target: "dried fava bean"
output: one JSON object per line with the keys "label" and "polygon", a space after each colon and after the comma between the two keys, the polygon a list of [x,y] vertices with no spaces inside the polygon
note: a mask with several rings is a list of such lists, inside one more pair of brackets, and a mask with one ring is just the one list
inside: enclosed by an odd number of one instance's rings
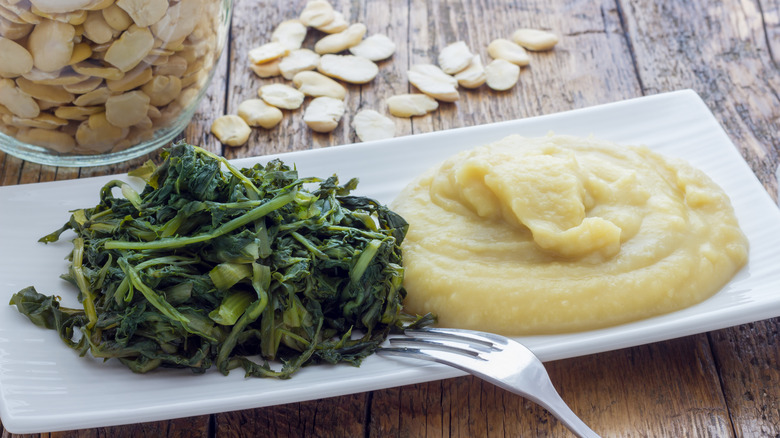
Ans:
{"label": "dried fava bean", "polygon": [[446,102],[453,102],[459,100],[459,94],[455,85],[448,80],[435,75],[428,75],[419,71],[409,70],[407,73],[409,82],[422,92],[438,100]]}
{"label": "dried fava bean", "polygon": [[6,38],[13,40],[18,40],[27,36],[32,30],[34,26],[28,23],[18,23],[10,21],[0,15],[0,35],[2,35]]}
{"label": "dried fava bean", "polygon": [[168,58],[168,62],[164,64],[153,67],[153,73],[156,75],[169,75],[173,76],[182,77],[187,70],[188,65],[188,61],[181,56],[173,55]]}
{"label": "dried fava bean", "polygon": [[102,13],[98,11],[93,11],[88,14],[87,20],[83,24],[83,28],[84,36],[91,41],[97,44],[102,44],[110,42],[113,38],[115,30],[107,23]]}
{"label": "dried fava bean", "polygon": [[366,32],[366,26],[361,23],[353,24],[343,31],[326,36],[315,43],[314,51],[320,54],[337,53],[345,50],[360,43]]}
{"label": "dried fava bean", "polygon": [[290,50],[300,49],[307,33],[307,27],[299,20],[293,19],[284,21],[277,25],[271,36],[271,41],[280,43],[287,47]]}
{"label": "dried fava bean", "polygon": [[83,94],[91,91],[97,88],[103,82],[103,78],[96,77],[92,77],[73,84],[67,84],[63,85],[63,89],[71,93],[78,94]]}
{"label": "dried fava bean", "polygon": [[33,57],[25,48],[14,41],[0,36],[0,77],[15,77],[30,72],[33,67]]}
{"label": "dried fava bean", "polygon": [[308,49],[297,49],[291,51],[288,55],[280,59],[278,66],[280,72],[285,79],[290,80],[298,73],[302,71],[315,70],[319,64],[320,55]]}
{"label": "dried fava bean", "polygon": [[168,9],[168,0],[117,0],[116,5],[123,9],[133,20],[138,27],[147,27],[152,25],[162,19]]}
{"label": "dried fava bean", "polygon": [[328,76],[340,79],[346,82],[356,84],[363,84],[369,82],[375,78],[378,73],[378,67],[374,62],[362,57],[351,55],[342,55],[326,54],[321,57],[318,71]]}
{"label": "dried fava bean", "polygon": [[330,3],[324,0],[311,0],[306,5],[300,15],[299,18],[302,23],[307,26],[317,28],[322,27],[333,21],[335,17],[335,13]]}
{"label": "dried fava bean", "polygon": [[360,56],[373,61],[378,61],[386,59],[392,56],[396,49],[396,44],[385,35],[381,34],[375,34],[366,38],[357,45],[349,48],[349,50],[353,55]]}
{"label": "dried fava bean", "polygon": [[40,113],[40,108],[35,100],[28,94],[17,88],[13,80],[9,79],[0,79],[0,104],[18,117],[31,119],[37,117]]}
{"label": "dried fava bean", "polygon": [[519,78],[520,68],[518,65],[502,59],[495,59],[488,64],[485,68],[486,74],[486,82],[489,88],[499,91],[507,90],[515,86]]}
{"label": "dried fava bean", "polygon": [[75,148],[76,142],[73,136],[67,133],[50,129],[34,128],[19,133],[17,137],[20,141],[48,148],[60,153],[69,153]]}
{"label": "dried fava bean", "polygon": [[87,120],[88,117],[94,114],[104,111],[104,107],[100,106],[85,107],[73,106],[61,106],[56,108],[54,112],[55,116],[63,119],[79,121]]}
{"label": "dried fava bean", "polygon": [[266,129],[270,129],[276,126],[282,119],[283,115],[282,111],[275,107],[267,104],[261,99],[249,99],[240,103],[238,107],[237,114],[250,126],[259,126]]}
{"label": "dried fava bean", "polygon": [[158,76],[153,77],[150,81],[145,83],[141,88],[142,91],[150,97],[150,104],[156,106],[164,106],[171,102],[177,97],[178,97],[182,90],[181,79],[175,76]]}
{"label": "dried fava bean", "polygon": [[88,43],[80,43],[74,45],[74,48],[71,57],[68,62],[68,66],[69,65],[75,64],[90,58],[92,55],[92,49]]}
{"label": "dried fava bean", "polygon": [[194,31],[196,26],[201,18],[203,13],[203,4],[204,0],[185,0],[171,5],[164,16],[158,21],[151,26],[151,30],[154,35],[162,41],[166,43],[175,43],[175,46]]}
{"label": "dried fava bean", "polygon": [[297,89],[284,84],[271,84],[262,86],[258,92],[259,97],[269,104],[278,108],[291,110],[299,108],[305,99],[305,95]]}
{"label": "dried fava bean", "polygon": [[153,75],[152,68],[142,63],[126,73],[121,79],[115,80],[106,80],[106,84],[109,90],[115,93],[119,93],[131,90],[139,87],[145,84],[152,79]]}
{"label": "dried fava bean", "polygon": [[376,111],[368,109],[359,112],[352,118],[352,126],[360,140],[365,142],[370,141],[391,138],[395,136],[395,124],[392,120]]}
{"label": "dried fava bean", "polygon": [[[30,0],[30,3],[38,10],[43,13],[52,14],[67,13],[87,8],[96,4],[95,0]],[[13,4],[17,2],[12,2]]]}
{"label": "dried fava bean", "polygon": [[33,29],[28,38],[27,48],[32,55],[35,67],[44,72],[52,72],[57,71],[68,65],[74,46],[75,29],[72,25],[52,20],[44,20]]}
{"label": "dried fava bean", "polygon": [[147,55],[153,47],[154,43],[154,37],[148,29],[132,25],[117,39],[113,42],[105,54],[104,60],[113,65],[123,72],[129,71],[141,62]]}
{"label": "dried fava bean", "polygon": [[36,99],[60,104],[73,102],[75,95],[67,91],[62,86],[50,85],[42,85],[21,77],[16,79],[16,85],[24,92]]}
{"label": "dried fava bean", "polygon": [[445,73],[450,74],[454,74],[468,67],[473,57],[472,53],[463,40],[447,45],[439,54],[438,59],[438,64]]}
{"label": "dried fava bean", "polygon": [[512,40],[521,46],[533,51],[543,51],[552,49],[558,43],[558,36],[550,32],[534,29],[523,28],[525,29],[519,29],[512,34]]}
{"label": "dried fava bean", "polygon": [[422,116],[437,109],[439,105],[435,99],[425,94],[404,94],[393,96],[387,99],[388,112],[397,117],[403,117]]}
{"label": "dried fava bean", "polygon": [[250,64],[250,68],[258,77],[262,78],[266,78],[278,76],[281,74],[280,67],[281,59],[282,58],[260,64]]}
{"label": "dried fava bean", "polygon": [[56,129],[67,124],[68,120],[57,117],[47,113],[42,113],[38,116],[31,119],[25,119],[15,116],[11,116],[10,119],[3,118],[4,122],[19,127],[29,127],[43,129]]}
{"label": "dried fava bean", "polygon": [[464,70],[458,73],[454,76],[460,86],[467,88],[478,88],[486,82],[486,73],[480,55],[474,55],[471,64]]}
{"label": "dried fava bean", "polygon": [[88,60],[72,65],[71,67],[75,72],[86,77],[98,77],[109,80],[117,80],[123,78],[125,73],[115,67],[107,66],[103,64],[100,64],[92,60]]}
{"label": "dried fava bean", "polygon": [[271,42],[249,50],[248,55],[250,62],[254,64],[262,64],[280,58],[289,54],[290,50],[286,45],[280,42]]}
{"label": "dried fava bean", "polygon": [[441,70],[438,66],[431,64],[415,64],[410,67],[410,71],[411,71],[434,77],[435,78],[440,81],[451,84],[453,87],[457,87],[458,84],[457,79]]}
{"label": "dried fava bean", "polygon": [[110,97],[105,101],[106,113],[106,117],[109,123],[115,126],[123,128],[132,126],[138,124],[147,117],[148,108],[151,98],[141,91],[136,90],[119,95]]}
{"label": "dried fava bean", "polygon": [[112,95],[111,91],[106,87],[99,87],[94,90],[79,96],[73,101],[73,105],[84,107],[89,107],[99,105],[104,105],[109,97]]}
{"label": "dried fava bean", "polygon": [[502,59],[517,65],[522,66],[528,65],[530,62],[530,58],[525,50],[520,46],[511,41],[504,39],[496,39],[489,44],[488,49],[488,54],[495,59]]}
{"label": "dried fava bean", "polygon": [[116,4],[112,4],[112,5],[101,10],[100,11],[106,23],[113,29],[120,32],[126,30],[134,21],[127,12]]}
{"label": "dried fava bean", "polygon": [[338,82],[320,73],[313,71],[303,71],[295,75],[292,80],[295,86],[303,93],[308,96],[317,97],[325,96],[343,100],[347,91],[345,87]]}
{"label": "dried fava bean", "polygon": [[115,143],[123,139],[129,131],[128,129],[115,126],[108,122],[105,112],[100,112],[95,114],[90,115],[88,119],[83,122],[78,126],[75,137],[78,144],[85,150],[100,153],[106,152],[112,148]]}
{"label": "dried fava bean", "polygon": [[211,131],[218,139],[223,144],[234,147],[244,145],[248,140],[251,133],[251,129],[241,117],[234,115],[224,115],[217,118],[211,125]]}
{"label": "dried fava bean", "polygon": [[348,28],[349,24],[342,13],[334,10],[334,16],[333,20],[325,25],[316,27],[316,29],[322,32],[330,34],[340,32]]}
{"label": "dried fava bean", "polygon": [[339,122],[345,111],[345,106],[343,101],[329,97],[317,97],[310,102],[304,113],[304,122],[313,130],[317,132],[324,133],[331,132],[337,127]]}

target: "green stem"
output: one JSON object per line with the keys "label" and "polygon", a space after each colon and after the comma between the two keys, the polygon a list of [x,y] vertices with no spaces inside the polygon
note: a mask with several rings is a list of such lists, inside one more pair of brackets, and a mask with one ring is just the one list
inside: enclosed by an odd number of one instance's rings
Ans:
{"label": "green stem", "polygon": [[211,232],[195,236],[163,238],[156,241],[144,242],[133,242],[110,240],[103,243],[106,249],[156,250],[159,249],[170,249],[183,247],[191,244],[204,242],[228,233],[249,223],[255,221],[280,208],[291,202],[295,196],[295,190],[280,195],[265,203],[230,221],[223,224]]}

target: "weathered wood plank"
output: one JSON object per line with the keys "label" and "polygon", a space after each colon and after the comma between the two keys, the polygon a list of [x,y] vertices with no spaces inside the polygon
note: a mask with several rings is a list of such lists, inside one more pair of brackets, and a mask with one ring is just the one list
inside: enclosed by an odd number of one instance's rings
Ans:
{"label": "weathered wood plank", "polygon": [[264,408],[216,414],[215,429],[216,436],[226,438],[239,437],[272,436],[280,438],[294,438],[307,436],[318,437],[354,437],[363,436],[366,425],[366,408],[369,394],[364,393]]}
{"label": "weathered wood plank", "polygon": [[725,396],[737,435],[741,437],[752,437],[756,436],[775,437],[780,435],[780,344],[778,336],[780,332],[780,325],[776,319],[739,326],[731,329],[717,331],[710,334]]}
{"label": "weathered wood plank", "polygon": [[209,438],[209,415],[153,422],[119,426],[37,434],[11,434],[3,429],[2,438],[99,438],[103,437],[120,438],[157,438],[161,437],[176,438]]}
{"label": "weathered wood plank", "polygon": [[752,0],[726,0],[719,2],[650,2],[621,0],[628,33],[636,53],[636,64],[646,95],[684,88],[691,88],[698,92],[722,124],[749,164],[772,196],[776,197],[777,185],[775,174],[778,163],[780,120],[780,74],[767,46],[767,38],[758,3]]}

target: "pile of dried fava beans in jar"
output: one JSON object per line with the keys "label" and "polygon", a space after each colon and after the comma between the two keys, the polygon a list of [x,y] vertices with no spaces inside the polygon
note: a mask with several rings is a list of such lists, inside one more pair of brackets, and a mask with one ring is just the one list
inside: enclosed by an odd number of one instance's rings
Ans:
{"label": "pile of dried fava beans in jar", "polygon": [[223,0],[0,0],[0,131],[23,142],[48,148],[55,152],[67,154],[99,154],[119,151],[152,138],[156,130],[169,126],[195,98],[208,81],[208,76],[218,56],[220,8]]}

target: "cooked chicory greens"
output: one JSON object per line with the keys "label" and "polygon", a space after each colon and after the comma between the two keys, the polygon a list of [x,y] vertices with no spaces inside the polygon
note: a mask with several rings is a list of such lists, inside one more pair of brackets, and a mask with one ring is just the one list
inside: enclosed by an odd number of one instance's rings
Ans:
{"label": "cooked chicory greens", "polygon": [[[355,365],[378,348],[391,330],[431,323],[431,316],[413,317],[402,312],[403,272],[400,245],[409,226],[403,218],[370,198],[348,195],[357,185],[355,178],[340,186],[336,175],[326,179],[302,178],[280,160],[239,170],[226,160],[196,146],[180,143],[163,152],[164,161],[158,167],[151,162],[131,174],[147,181],[141,194],[124,182],[113,180],[101,188],[99,205],[74,211],[64,227],[42,238],[41,242],[54,242],[69,228],[75,232],[68,273],[61,276],[77,287],[81,309],[61,308],[58,297],[41,295],[31,286],[15,294],[10,302],[37,325],[57,331],[64,342],[79,353],[107,359],[116,358],[137,373],[161,367],[189,368],[200,373],[214,366],[223,373],[242,366],[248,376],[288,378],[302,366],[312,363],[350,363]],[[282,367],[270,367],[271,360],[281,361]]]}

